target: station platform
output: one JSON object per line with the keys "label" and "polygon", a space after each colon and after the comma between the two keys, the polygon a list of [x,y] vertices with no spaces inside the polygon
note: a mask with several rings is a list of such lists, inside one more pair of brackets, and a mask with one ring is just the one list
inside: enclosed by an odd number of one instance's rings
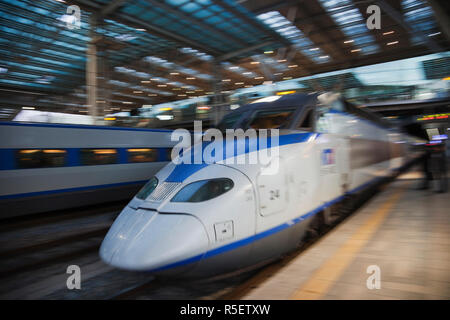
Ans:
{"label": "station platform", "polygon": [[[436,193],[431,190],[419,190],[421,174],[414,172],[402,174],[361,208],[305,250],[271,273],[259,274],[260,281],[242,295],[240,299],[292,299],[296,300],[325,299],[450,299],[450,202],[449,193]],[[376,286],[376,274],[379,275],[379,290]]]}

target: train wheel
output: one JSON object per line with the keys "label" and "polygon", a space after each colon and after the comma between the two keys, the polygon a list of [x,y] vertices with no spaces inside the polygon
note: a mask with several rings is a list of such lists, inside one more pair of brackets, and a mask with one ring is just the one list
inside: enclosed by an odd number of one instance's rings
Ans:
{"label": "train wheel", "polygon": [[349,215],[354,209],[356,205],[356,196],[352,195],[347,195],[344,200],[340,203],[338,208],[337,211],[338,219],[344,218],[345,217]]}
{"label": "train wheel", "polygon": [[321,211],[315,215],[308,228],[306,232],[305,239],[307,241],[308,241],[315,238],[319,236],[324,229],[325,225],[325,220],[324,213],[325,212]]}

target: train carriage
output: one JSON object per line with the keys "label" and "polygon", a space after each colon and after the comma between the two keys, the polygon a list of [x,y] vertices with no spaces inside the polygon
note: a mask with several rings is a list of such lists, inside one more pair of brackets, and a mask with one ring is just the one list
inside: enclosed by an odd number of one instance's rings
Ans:
{"label": "train carriage", "polygon": [[[257,149],[245,148],[242,153],[233,147],[234,153],[212,162],[192,163],[170,163],[158,172],[124,209],[109,231],[100,249],[100,257],[109,265],[128,270],[142,270],[168,276],[201,277],[229,272],[268,262],[293,249],[301,242],[311,225],[331,218],[329,208],[351,195],[355,194],[387,177],[391,177],[421,154],[407,152],[410,147],[407,137],[373,115],[362,111],[333,94],[295,94],[291,95],[266,97],[228,114],[217,127],[224,132],[228,129],[279,129],[279,143],[264,148],[259,145],[256,138],[243,137]],[[240,163],[238,159],[263,152],[278,147],[278,156],[272,160],[278,163],[276,173],[264,174],[270,164],[258,163],[254,164]],[[204,142],[199,148],[194,147],[189,150],[194,158],[209,146]]]}
{"label": "train carriage", "polygon": [[171,130],[158,130],[96,126],[7,122],[0,122],[0,160],[0,218],[29,214],[130,198],[136,193],[143,184],[169,161],[171,147],[175,144],[171,140]]}

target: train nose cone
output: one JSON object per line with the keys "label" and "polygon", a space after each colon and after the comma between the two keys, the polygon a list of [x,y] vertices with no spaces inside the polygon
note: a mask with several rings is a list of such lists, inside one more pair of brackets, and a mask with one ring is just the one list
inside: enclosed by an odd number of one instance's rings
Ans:
{"label": "train nose cone", "polygon": [[[162,214],[152,211],[140,209],[136,210],[127,207],[116,220],[104,240],[100,249],[100,256],[107,263],[115,267],[127,270],[165,272],[170,274],[170,269],[183,273],[186,269],[193,268],[207,250],[209,245],[207,233],[202,223],[194,216],[183,214]],[[183,270],[182,266],[187,266]]]}

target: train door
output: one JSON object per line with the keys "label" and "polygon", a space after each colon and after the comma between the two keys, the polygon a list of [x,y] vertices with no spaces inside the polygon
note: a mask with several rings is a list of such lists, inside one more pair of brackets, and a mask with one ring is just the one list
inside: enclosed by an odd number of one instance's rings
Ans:
{"label": "train door", "polygon": [[350,156],[350,142],[349,138],[342,138],[339,142],[339,147],[337,150],[337,158],[338,172],[340,176],[340,190],[341,194],[345,194],[350,188],[351,181],[350,162],[351,161]]}
{"label": "train door", "polygon": [[287,177],[285,173],[285,169],[282,163],[282,157],[277,158],[272,160],[270,164],[260,172],[257,178],[257,187],[259,195],[259,211],[261,216],[265,217],[285,211],[288,203],[288,198]]}
{"label": "train door", "polygon": [[[271,171],[270,166],[263,168],[262,172],[257,176],[256,183],[259,204],[258,213],[256,219],[256,225],[257,233],[263,233],[268,230],[272,230],[284,222],[286,219],[287,212],[286,211],[289,204],[289,195],[287,185],[287,170],[283,164],[283,159],[281,158],[271,160],[274,162],[278,162],[275,166],[277,170],[270,172],[274,174],[267,174],[267,170]],[[282,230],[284,231],[270,233],[270,236],[262,238],[260,241],[254,243],[252,249],[252,258],[260,262],[270,260],[279,256],[280,252],[288,248],[289,240],[289,230]],[[272,167],[275,164],[271,163]]]}

